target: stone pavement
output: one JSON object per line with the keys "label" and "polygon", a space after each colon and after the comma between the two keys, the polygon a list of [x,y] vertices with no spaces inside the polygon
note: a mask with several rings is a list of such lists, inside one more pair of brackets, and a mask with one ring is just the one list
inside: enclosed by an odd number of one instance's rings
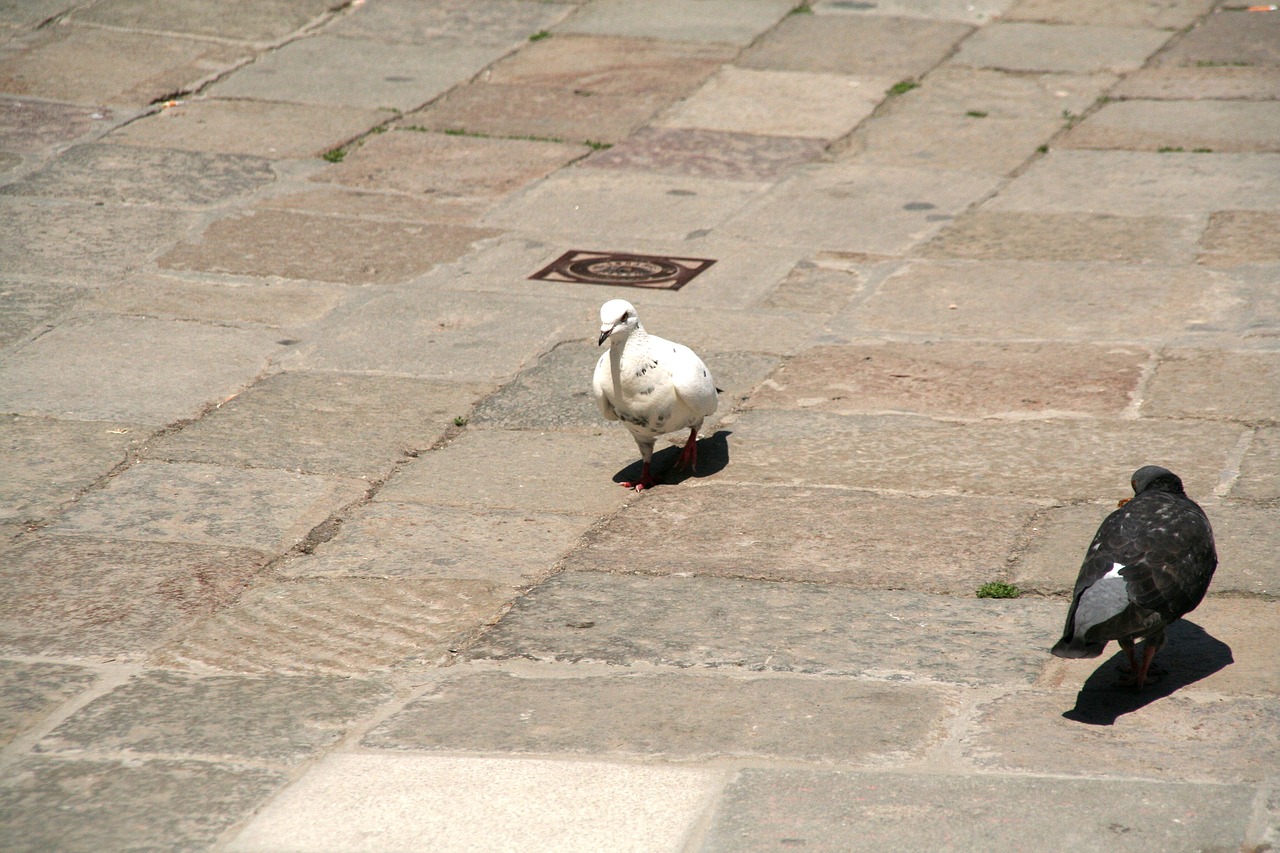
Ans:
{"label": "stone pavement", "polygon": [[[5,851],[217,850],[222,851],[1260,851],[1280,844],[1280,12],[1207,0],[272,0],[30,0],[0,4],[0,842]],[[1088,537],[1147,462],[1178,471],[1217,529],[1221,566],[1205,604],[1171,631],[1160,683],[1140,692],[1114,689],[1119,653],[1091,662],[1050,658]],[[637,495],[616,486],[639,467],[631,438],[598,418],[588,392],[601,301],[632,299],[650,329],[696,347],[725,391],[696,475]],[[529,278],[571,249],[716,260],[680,291]],[[1017,584],[1021,598],[977,598],[989,580]]]}

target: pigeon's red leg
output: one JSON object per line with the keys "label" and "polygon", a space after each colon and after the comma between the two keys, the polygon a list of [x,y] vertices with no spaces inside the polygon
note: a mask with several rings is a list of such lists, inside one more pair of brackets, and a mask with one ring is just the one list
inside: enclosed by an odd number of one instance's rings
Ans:
{"label": "pigeon's red leg", "polygon": [[684,447],[680,457],[676,463],[675,468],[679,470],[688,470],[692,472],[696,472],[697,449],[697,428],[691,428],[689,439]]}
{"label": "pigeon's red leg", "polygon": [[1157,650],[1157,646],[1149,641],[1144,643],[1143,652],[1143,659],[1141,665],[1137,670],[1135,680],[1136,686],[1140,688],[1144,686],[1148,678],[1148,672],[1155,654]]}
{"label": "pigeon's red leg", "polygon": [[649,460],[642,463],[642,471],[640,480],[636,482],[624,481],[619,484],[625,488],[630,489],[634,488],[638,492],[656,485],[656,482],[651,473]]}

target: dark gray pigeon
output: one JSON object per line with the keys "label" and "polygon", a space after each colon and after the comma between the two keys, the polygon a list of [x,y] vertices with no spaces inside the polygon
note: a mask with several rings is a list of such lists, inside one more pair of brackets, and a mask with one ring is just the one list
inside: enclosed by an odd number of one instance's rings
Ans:
{"label": "dark gray pigeon", "polygon": [[[1135,495],[1104,519],[1088,549],[1077,580],[1062,639],[1050,651],[1056,656],[1066,658],[1098,658],[1109,640],[1117,640],[1129,657],[1131,676],[1124,682],[1141,688],[1146,683],[1152,659],[1165,640],[1165,628],[1200,605],[1218,563],[1211,526],[1203,510],[1186,495],[1180,477],[1159,466],[1145,466],[1134,473],[1131,483]],[[1145,639],[1141,663],[1135,658],[1135,641]]]}

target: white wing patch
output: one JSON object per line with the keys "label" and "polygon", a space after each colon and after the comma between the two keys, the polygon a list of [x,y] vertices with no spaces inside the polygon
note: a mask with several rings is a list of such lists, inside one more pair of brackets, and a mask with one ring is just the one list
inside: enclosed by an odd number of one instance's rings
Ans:
{"label": "white wing patch", "polygon": [[1103,579],[1112,578],[1120,578],[1120,571],[1126,567],[1126,566],[1117,562],[1113,562],[1113,568],[1103,576]]}

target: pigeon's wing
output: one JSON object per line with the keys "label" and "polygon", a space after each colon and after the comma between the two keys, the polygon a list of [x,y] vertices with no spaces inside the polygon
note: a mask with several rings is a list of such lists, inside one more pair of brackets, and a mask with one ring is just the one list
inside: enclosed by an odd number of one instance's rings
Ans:
{"label": "pigeon's wing", "polygon": [[1210,523],[1200,507],[1184,496],[1165,493],[1142,494],[1124,507],[1134,507],[1125,519],[1120,532],[1133,556],[1121,572],[1127,583],[1130,600],[1141,607],[1158,612],[1170,621],[1196,608],[1206,592],[1217,565],[1216,549]]}
{"label": "pigeon's wing", "polygon": [[709,370],[700,358],[689,348],[680,344],[665,342],[672,350],[668,365],[676,393],[700,418],[708,417],[716,411],[718,404],[717,390]]}
{"label": "pigeon's wing", "polygon": [[605,351],[597,362],[592,381],[593,394],[601,414],[608,420],[618,420],[619,416],[611,397],[613,383],[609,351]]}

